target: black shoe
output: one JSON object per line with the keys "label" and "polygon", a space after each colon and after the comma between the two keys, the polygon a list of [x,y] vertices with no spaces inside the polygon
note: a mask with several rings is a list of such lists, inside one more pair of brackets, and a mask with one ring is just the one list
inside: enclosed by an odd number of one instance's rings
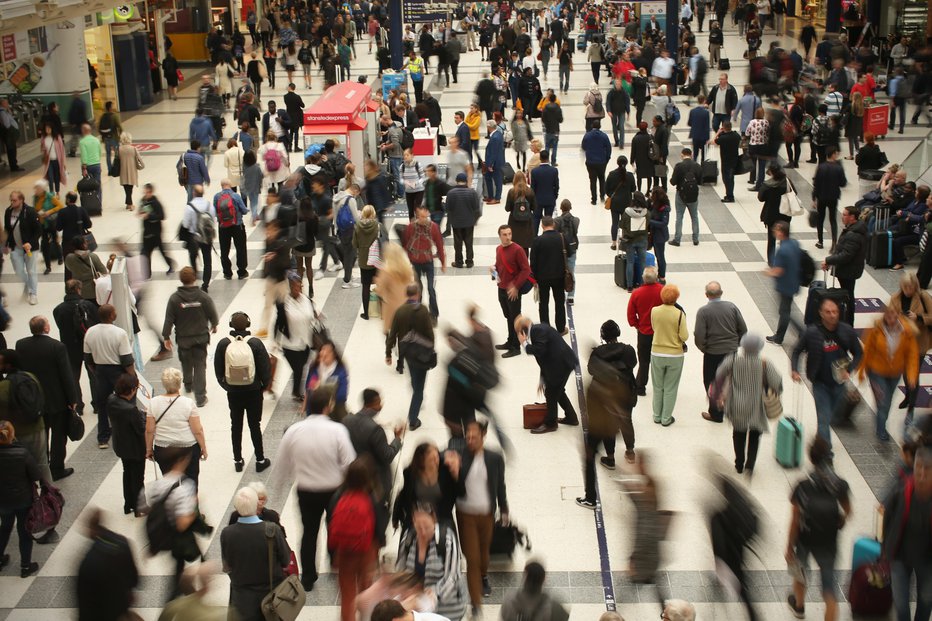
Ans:
{"label": "black shoe", "polygon": [[422,422],[418,419],[414,420],[414,421],[410,422],[408,426],[409,430],[413,431],[418,429],[422,426]]}
{"label": "black shoe", "polygon": [[675,423],[675,418],[673,417],[671,417],[670,421],[667,423],[661,423],[663,427],[668,427]]}
{"label": "black shoe", "polygon": [[208,399],[205,397],[201,402],[197,402],[196,404],[198,408],[202,408],[205,407],[208,402]]}
{"label": "black shoe", "polygon": [[3,554],[0,558],[0,571],[2,571],[10,562],[10,555],[8,554]]}
{"label": "black shoe", "polygon": [[744,471],[744,466],[742,465],[737,465],[736,463],[735,467],[736,471],[738,474],[742,474]]}
{"label": "black shoe", "polygon": [[570,418],[565,416],[558,419],[557,422],[558,424],[562,424],[570,426],[579,426],[579,421],[577,417]]}
{"label": "black shoe", "polygon": [[680,246],[680,242],[674,240],[669,242],[670,245],[673,246],[679,247]]}
{"label": "black shoe", "polygon": [[821,241],[815,243],[815,247],[818,249],[823,249],[824,247],[823,241],[822,243]]}
{"label": "black shoe", "polygon": [[616,463],[614,457],[605,456],[600,458],[600,463],[606,468],[610,470],[616,470]]}
{"label": "black shoe", "polygon": [[308,581],[302,579],[301,583],[303,588],[305,592],[309,592],[313,591],[316,581],[316,579]]}
{"label": "black shoe", "polygon": [[271,462],[269,458],[264,458],[263,460],[257,461],[256,466],[256,472],[262,472],[271,466]]}
{"label": "black shoe", "polygon": [[722,199],[723,204],[724,203],[734,203],[735,201],[736,200],[732,197],[726,197]]}
{"label": "black shoe", "polygon": [[782,345],[783,341],[782,340],[778,340],[775,335],[772,335],[765,337],[765,340],[770,343],[778,345]]}
{"label": "black shoe", "polygon": [[520,355],[520,350],[518,349],[509,349],[502,354],[502,358],[509,358]]}
{"label": "black shoe", "polygon": [[203,292],[207,293],[208,291],[208,285],[206,284],[202,284],[201,289]]}
{"label": "black shoe", "polygon": [[241,459],[237,460],[234,460],[234,467],[236,472],[242,472],[244,468],[244,461]]}
{"label": "black shoe", "polygon": [[699,240],[693,240],[693,244],[694,246],[698,246],[699,244]]}
{"label": "black shoe", "polygon": [[451,262],[451,267],[454,268],[460,269],[464,267],[464,265],[463,263],[453,262],[452,264]]}
{"label": "black shoe", "polygon": [[58,481],[58,480],[66,478],[74,473],[74,468],[65,468],[62,470],[57,472],[53,472],[52,475],[53,481]]}
{"label": "black shoe", "polygon": [[508,350],[512,349],[512,347],[510,343],[506,342],[501,344],[497,344],[493,347],[497,350]]}
{"label": "black shoe", "polygon": [[646,387],[637,387],[637,395],[640,396],[646,396]]}
{"label": "black shoe", "polygon": [[489,580],[487,576],[482,576],[482,595],[485,597],[490,597],[492,593],[492,589]]}
{"label": "black shoe", "polygon": [[590,500],[584,497],[578,497],[575,502],[580,507],[592,510],[596,509],[596,503],[594,500]]}
{"label": "black shoe", "polygon": [[54,528],[53,528],[38,538],[34,538],[35,542],[39,544],[47,544],[56,543],[60,541],[61,537]]}
{"label": "black shoe", "polygon": [[248,272],[244,270],[244,272],[238,274],[237,276],[239,280],[243,280],[248,278],[249,276]]}
{"label": "black shoe", "polygon": [[535,428],[530,430],[531,434],[542,434],[549,433],[557,431],[557,425],[550,426],[543,424]]}
{"label": "black shoe", "polygon": [[37,573],[39,569],[39,565],[37,562],[33,562],[26,566],[21,566],[21,577],[26,578],[33,575]]}
{"label": "black shoe", "polygon": [[51,273],[51,269],[52,268],[48,267],[44,270],[43,275],[48,275]]}
{"label": "black shoe", "polygon": [[473,268],[474,266],[474,262],[472,261],[467,261],[465,265],[466,265],[466,268]]}
{"label": "black shoe", "polygon": [[787,602],[794,616],[798,619],[805,619],[805,606],[797,606],[795,595],[791,594],[787,598]]}
{"label": "black shoe", "polygon": [[232,273],[230,274],[224,274],[223,277],[226,280],[232,280]]}
{"label": "black shoe", "polygon": [[[13,167],[11,167],[10,170],[12,172],[21,172],[26,170],[25,168],[17,166]],[[36,569],[38,569],[38,565],[36,563]],[[902,133],[902,131],[899,132]]]}
{"label": "black shoe", "polygon": [[361,313],[360,316],[361,319],[365,320],[369,320],[369,318],[368,314],[364,313]]}

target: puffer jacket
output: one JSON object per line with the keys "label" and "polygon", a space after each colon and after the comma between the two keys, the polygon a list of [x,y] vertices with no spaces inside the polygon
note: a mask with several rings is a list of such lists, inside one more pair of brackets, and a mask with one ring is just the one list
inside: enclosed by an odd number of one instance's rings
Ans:
{"label": "puffer jacket", "polygon": [[20,443],[15,442],[8,445],[0,445],[0,511],[6,512],[30,506],[32,502],[34,485],[42,478],[34,458]]}
{"label": "puffer jacket", "polygon": [[778,221],[783,220],[789,222],[791,218],[780,213],[779,209],[783,194],[787,191],[786,179],[776,180],[772,177],[765,180],[762,188],[758,194],[758,200],[763,202],[760,219],[768,228]]}
{"label": "puffer jacket", "polygon": [[834,253],[825,258],[825,262],[835,268],[834,275],[839,279],[857,279],[863,274],[869,240],[868,241],[867,224],[863,221],[859,220],[844,229],[839,236]]}
{"label": "puffer jacket", "polygon": [[918,380],[919,366],[919,354],[916,337],[916,326],[908,319],[900,315],[899,320],[901,329],[898,345],[895,352],[890,353],[883,316],[876,320],[871,328],[867,330],[863,337],[863,355],[858,371],[858,376],[861,381],[869,371],[883,377],[898,377],[904,374],[908,383],[914,383]]}

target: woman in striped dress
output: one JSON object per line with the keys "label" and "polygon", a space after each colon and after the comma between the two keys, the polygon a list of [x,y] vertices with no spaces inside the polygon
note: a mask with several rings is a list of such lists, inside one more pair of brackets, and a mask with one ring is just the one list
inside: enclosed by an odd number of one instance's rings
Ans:
{"label": "woman in striped dress", "polygon": [[782,378],[774,364],[766,361],[760,355],[765,340],[757,334],[747,333],[741,339],[739,352],[723,361],[716,374],[716,386],[722,386],[726,380],[730,380],[730,390],[725,400],[724,409],[725,415],[733,425],[733,441],[735,453],[735,468],[738,473],[746,472],[751,475],[755,466],[760,437],[768,428],[768,420],[765,412],[763,400],[765,388],[773,389],[777,394],[782,394]]}

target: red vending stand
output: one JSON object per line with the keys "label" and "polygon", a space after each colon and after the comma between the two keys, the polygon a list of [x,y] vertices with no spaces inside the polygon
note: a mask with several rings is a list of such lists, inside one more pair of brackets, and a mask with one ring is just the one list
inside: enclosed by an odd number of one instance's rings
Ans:
{"label": "red vending stand", "polygon": [[883,104],[881,105],[871,105],[865,109],[863,128],[864,133],[872,133],[877,137],[882,137],[886,135],[888,130],[889,114],[889,104]]}
{"label": "red vending stand", "polygon": [[362,171],[369,148],[370,137],[367,131],[368,122],[365,116],[371,96],[371,89],[368,85],[347,81],[335,85],[326,90],[322,96],[304,112],[304,141],[305,149],[311,144],[325,142],[328,138],[338,142],[338,150],[357,166],[357,171]]}

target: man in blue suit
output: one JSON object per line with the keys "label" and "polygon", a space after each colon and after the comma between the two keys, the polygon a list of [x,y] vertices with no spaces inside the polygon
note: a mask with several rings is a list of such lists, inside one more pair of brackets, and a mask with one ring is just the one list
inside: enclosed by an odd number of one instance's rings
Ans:
{"label": "man in blue suit", "polygon": [[705,147],[710,138],[710,112],[705,104],[706,100],[704,96],[700,94],[697,98],[697,107],[692,109],[689,114],[687,124],[690,128],[690,136],[692,143],[694,158],[698,161],[701,153],[701,161],[705,160]]}
{"label": "man in blue suit", "polygon": [[592,128],[584,136],[582,142],[582,148],[585,154],[585,162],[589,177],[590,184],[591,204],[596,205],[597,199],[604,201],[605,195],[605,171],[612,154],[612,144],[609,138],[601,129],[601,124],[599,120],[595,120],[592,124]]}
{"label": "man in blue suit", "polygon": [[559,174],[558,169],[549,163],[549,155],[548,151],[541,151],[540,156],[540,165],[532,170],[530,174],[530,186],[534,193],[537,201],[537,207],[533,214],[534,228],[534,234],[537,235],[541,220],[545,216],[553,216],[559,192]]}
{"label": "man in blue suit", "polygon": [[473,150],[468,148],[471,143],[471,139],[469,127],[464,122],[465,116],[462,111],[456,111],[454,117],[456,128],[455,137],[459,139],[459,143],[468,155],[470,164],[472,164]]}
{"label": "man in blue suit", "polygon": [[[558,423],[573,426],[579,425],[579,421],[576,411],[566,393],[566,384],[570,376],[574,372],[577,361],[575,354],[556,329],[546,324],[533,324],[529,317],[521,315],[515,319],[515,330],[520,344],[528,355],[534,355],[540,368],[540,378],[544,386],[544,394],[547,406],[547,413],[543,423],[538,427],[531,430],[531,434],[542,434],[556,431]],[[564,418],[558,418],[558,406],[564,410]]]}
{"label": "man in blue suit", "polygon": [[488,197],[484,200],[488,204],[500,204],[503,186],[503,168],[505,164],[505,151],[503,135],[494,120],[487,120],[488,140],[485,155],[486,171],[484,175]]}

